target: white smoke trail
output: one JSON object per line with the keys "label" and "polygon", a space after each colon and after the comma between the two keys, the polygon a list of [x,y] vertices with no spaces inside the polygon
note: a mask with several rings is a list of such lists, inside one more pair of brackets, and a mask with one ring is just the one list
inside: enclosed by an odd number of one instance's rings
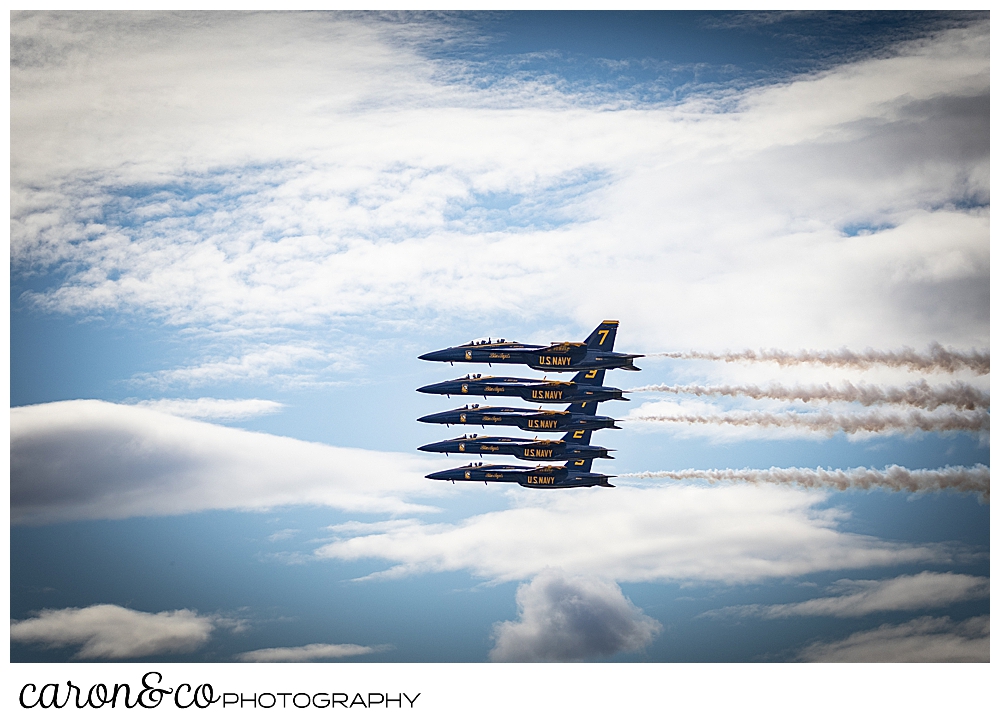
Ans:
{"label": "white smoke trail", "polygon": [[913,411],[907,413],[873,412],[862,414],[833,414],[825,411],[812,414],[778,413],[752,411],[733,414],[705,415],[686,414],[629,416],[625,421],[644,421],[698,424],[717,424],[739,426],[773,426],[787,428],[800,428],[830,434],[842,431],[848,434],[863,432],[918,431],[935,432],[958,431],[984,432],[989,430],[989,416],[987,412],[935,414],[931,415]]}
{"label": "white smoke trail", "polygon": [[905,387],[885,386],[845,382],[838,388],[828,384],[788,386],[773,384],[765,386],[753,385],[722,385],[712,386],[690,385],[650,385],[627,390],[631,392],[645,392],[650,391],[701,396],[744,396],[756,399],[801,400],[805,402],[816,401],[832,401],[856,402],[866,406],[882,404],[901,404],[933,410],[940,406],[947,405],[970,410],[989,407],[990,394],[964,382],[956,382],[942,386],[932,387],[924,379]]}
{"label": "white smoke trail", "polygon": [[775,362],[783,366],[808,363],[816,363],[831,366],[867,369],[876,365],[907,368],[917,371],[944,371],[953,372],[963,368],[968,368],[981,375],[989,374],[989,353],[976,351],[963,353],[947,349],[934,342],[923,355],[908,347],[898,351],[880,351],[868,349],[863,352],[854,352],[847,349],[836,351],[821,351],[805,350],[795,353],[778,350],[768,350],[719,353],[699,352],[667,352],[646,355],[682,359],[719,360],[729,362]]}
{"label": "white smoke trail", "polygon": [[620,474],[619,478],[651,479],[655,478],[676,479],[703,479],[713,483],[724,481],[742,481],[754,484],[766,483],[771,484],[796,485],[808,488],[864,489],[885,488],[897,491],[924,492],[949,489],[958,491],[978,493],[983,501],[989,501],[990,468],[978,463],[973,467],[952,466],[930,470],[926,469],[912,470],[896,465],[889,466],[882,470],[860,467],[843,470],[815,468],[725,469],[665,471]]}

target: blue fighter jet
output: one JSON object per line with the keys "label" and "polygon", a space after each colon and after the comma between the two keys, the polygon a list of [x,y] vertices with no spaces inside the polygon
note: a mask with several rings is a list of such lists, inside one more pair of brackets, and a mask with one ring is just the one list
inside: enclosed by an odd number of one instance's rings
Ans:
{"label": "blue fighter jet", "polygon": [[570,405],[566,410],[560,411],[472,405],[444,412],[427,415],[419,418],[420,422],[451,425],[465,424],[487,426],[513,426],[529,432],[563,432],[579,430],[620,429],[611,417],[588,414],[586,408],[592,405],[596,407],[596,403],[584,402]]}
{"label": "blue fighter jet", "polygon": [[639,371],[632,361],[643,354],[625,354],[612,351],[619,322],[606,320],[583,342],[555,342],[548,346],[532,345],[503,340],[472,341],[466,344],[424,354],[418,358],[430,361],[517,364],[525,364],[531,368],[542,371],[571,371],[618,368]]}
{"label": "blue fighter jet", "polygon": [[451,453],[511,455],[520,459],[531,460],[558,461],[600,458],[615,459],[608,454],[611,451],[603,447],[590,445],[591,430],[577,430],[566,434],[560,439],[531,439],[491,436],[465,435],[455,439],[423,445],[417,449],[421,451]]}
{"label": "blue fighter jet", "polygon": [[428,479],[443,480],[484,481],[487,485],[490,481],[516,483],[523,487],[543,489],[557,489],[598,486],[615,487],[608,482],[611,476],[591,472],[592,458],[571,462],[561,466],[541,466],[532,468],[520,466],[480,463],[434,473],[427,475]]}
{"label": "blue fighter jet", "polygon": [[418,392],[443,395],[508,396],[520,397],[526,401],[547,404],[556,404],[589,401],[598,402],[617,399],[627,401],[621,389],[592,384],[586,377],[591,374],[595,374],[600,370],[592,370],[578,373],[571,382],[474,375],[467,375],[462,378],[421,387]]}

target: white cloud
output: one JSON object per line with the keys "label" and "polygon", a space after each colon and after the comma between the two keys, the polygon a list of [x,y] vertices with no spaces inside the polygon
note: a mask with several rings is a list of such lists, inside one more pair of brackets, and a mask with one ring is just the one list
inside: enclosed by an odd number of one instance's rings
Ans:
{"label": "white cloud", "polygon": [[567,576],[557,570],[546,570],[530,582],[519,586],[516,596],[519,620],[496,623],[493,633],[496,643],[489,656],[493,662],[568,662],[615,655],[621,652],[634,652],[646,647],[662,630],[662,625],[645,614],[626,598],[615,583],[593,578]]}
{"label": "white cloud", "polygon": [[219,399],[202,397],[197,399],[164,399],[139,401],[137,406],[175,416],[198,419],[244,420],[278,412],[286,405],[281,403],[263,399]]}
{"label": "white cloud", "polygon": [[79,519],[116,519],[140,515],[172,515],[212,509],[258,510],[293,504],[323,505],[345,510],[397,514],[433,510],[410,499],[437,494],[442,490],[423,479],[431,462],[412,455],[336,447],[189,420],[147,409],[92,400],[76,400],[11,409],[11,520],[20,525]]}
{"label": "white cloud", "polygon": [[125,659],[167,654],[192,652],[207,642],[214,628],[213,620],[188,609],[150,613],[133,610],[115,605],[104,604],[81,608],[69,608],[58,610],[43,610],[33,618],[11,622],[10,633],[11,641],[23,644],[39,644],[49,647],[81,646],[74,659]]}
{"label": "white cloud", "polygon": [[939,573],[925,571],[915,575],[905,575],[886,580],[840,580],[834,588],[845,590],[846,594],[809,600],[797,603],[770,605],[749,605],[729,607],[707,613],[706,615],[730,614],[771,618],[807,616],[857,617],[879,612],[923,609],[946,606],[960,602],[989,596],[989,578],[947,572]]}
{"label": "white cloud", "polygon": [[[963,346],[988,344],[988,169],[989,25],[985,22],[900,46],[884,56],[724,97],[726,112],[707,90],[674,107],[602,105],[534,83],[504,82],[484,89],[454,80],[473,76],[421,57],[415,48],[430,37],[452,39],[463,31],[437,21],[394,24],[324,15],[113,16],[39,15],[12,17],[12,259],[16,272],[76,267],[64,284],[24,297],[39,308],[66,313],[144,312],[178,325],[262,333],[298,325],[322,326],[367,317],[392,320],[508,312],[537,325],[558,309],[584,327],[608,315],[627,320],[638,350],[732,346],[923,346],[932,339]],[[492,210],[486,200],[498,195],[514,203],[509,211]],[[579,299],[579,288],[599,288],[599,297]],[[197,374],[232,371],[222,362]]]}
{"label": "white cloud", "polygon": [[177,384],[195,386],[209,383],[241,381],[280,383],[286,386],[299,386],[314,385],[318,374],[335,369],[341,369],[351,365],[342,361],[343,348],[336,352],[319,350],[314,343],[306,344],[286,344],[266,344],[223,359],[217,359],[190,366],[159,371],[135,376],[136,381],[153,385],[166,386]]}
{"label": "white cloud", "polygon": [[947,617],[939,618],[923,617],[898,625],[885,625],[873,630],[856,633],[843,640],[830,643],[816,643],[804,649],[799,660],[810,662],[990,662],[989,615],[956,622]]}
{"label": "white cloud", "polygon": [[336,539],[316,550],[316,556],[343,560],[382,559],[395,565],[382,575],[404,575],[422,572],[463,570],[491,580],[521,580],[531,578],[554,566],[568,573],[624,581],[716,581],[742,583],[777,577],[793,577],[821,570],[851,569],[952,559],[954,553],[942,545],[891,543],[837,529],[844,514],[833,509],[817,509],[826,498],[823,493],[735,485],[717,488],[673,483],[667,486],[584,489],[545,494],[529,491],[511,492],[514,508],[470,517],[456,524],[427,524],[413,519],[371,524],[358,523],[332,528]]}
{"label": "white cloud", "polygon": [[261,663],[306,662],[334,659],[370,654],[385,648],[381,647],[374,647],[351,644],[310,644],[305,646],[295,647],[270,648],[248,651],[237,655],[235,659],[241,662]]}

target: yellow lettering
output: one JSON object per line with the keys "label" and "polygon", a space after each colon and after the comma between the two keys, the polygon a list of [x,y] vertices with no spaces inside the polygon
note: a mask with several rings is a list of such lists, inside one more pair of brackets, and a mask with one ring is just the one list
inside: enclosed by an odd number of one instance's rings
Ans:
{"label": "yellow lettering", "polygon": [[544,356],[539,356],[539,364],[549,366],[567,366],[571,365],[572,361],[570,357]]}
{"label": "yellow lettering", "polygon": [[558,423],[554,420],[528,420],[528,428],[532,429],[536,428],[543,429],[549,428],[547,429],[555,428]]}
{"label": "yellow lettering", "polygon": [[594,379],[596,376],[598,369],[593,369],[595,370],[590,370],[585,376],[585,378],[590,379]]}
{"label": "yellow lettering", "polygon": [[598,332],[601,337],[600,344],[602,347],[605,342],[609,331],[610,330],[601,330]]}
{"label": "yellow lettering", "polygon": [[532,390],[532,398],[535,399],[556,399],[554,400],[562,399],[563,391],[539,390]]}
{"label": "yellow lettering", "polygon": [[584,431],[582,430],[576,430],[573,435],[574,439],[580,439],[584,436]]}

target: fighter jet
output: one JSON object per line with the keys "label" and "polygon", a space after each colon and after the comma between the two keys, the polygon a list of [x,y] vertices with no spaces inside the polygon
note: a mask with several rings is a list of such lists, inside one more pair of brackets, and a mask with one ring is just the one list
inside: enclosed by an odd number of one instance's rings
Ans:
{"label": "fighter jet", "polygon": [[621,389],[592,384],[585,377],[598,369],[579,373],[572,381],[566,382],[560,381],[474,375],[467,375],[462,378],[421,387],[417,391],[422,393],[450,395],[512,396],[521,398],[526,401],[547,404],[555,404],[588,401],[597,402],[616,399],[627,401]]}
{"label": "fighter jet", "polygon": [[421,451],[451,453],[513,455],[520,459],[554,461],[602,458],[614,459],[607,453],[613,451],[602,447],[590,445],[591,430],[579,430],[565,434],[561,439],[530,439],[492,436],[465,435],[455,439],[423,445],[417,449]]}
{"label": "fighter jet", "polygon": [[548,346],[530,345],[502,339],[470,342],[466,344],[424,354],[419,359],[432,361],[513,364],[525,364],[534,369],[544,371],[570,371],[617,368],[638,371],[632,360],[644,355],[612,352],[619,321],[606,320],[583,342],[555,342]]}
{"label": "fighter jet", "polygon": [[593,459],[582,459],[559,466],[541,466],[532,468],[520,466],[480,463],[429,474],[426,478],[438,480],[447,480],[484,481],[487,485],[490,481],[516,483],[523,487],[547,489],[600,486],[605,487],[615,487],[608,482],[613,475],[605,475],[590,472]]}
{"label": "fighter jet", "polygon": [[526,431],[561,432],[579,430],[620,429],[611,417],[588,414],[585,409],[589,406],[596,407],[596,403],[584,402],[570,405],[566,410],[560,411],[472,405],[444,412],[427,415],[417,419],[421,422],[451,425],[456,424],[503,426],[514,426]]}

